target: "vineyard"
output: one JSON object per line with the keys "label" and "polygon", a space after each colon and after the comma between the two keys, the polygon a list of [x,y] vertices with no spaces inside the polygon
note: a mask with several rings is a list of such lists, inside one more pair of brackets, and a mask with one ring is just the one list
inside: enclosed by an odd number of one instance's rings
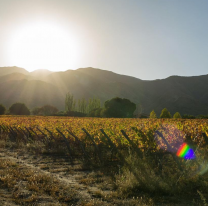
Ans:
{"label": "vineyard", "polygon": [[[61,131],[64,135],[68,136],[67,130],[71,131],[75,135],[81,140],[85,134],[82,129],[83,128],[91,134],[97,144],[104,142],[103,137],[104,136],[100,130],[102,128],[105,132],[117,146],[122,145],[129,144],[122,135],[121,130],[124,130],[132,141],[137,142],[139,147],[143,145],[138,143],[141,143],[141,135],[147,139],[151,138],[155,135],[155,131],[166,127],[167,138],[171,142],[177,141],[178,135],[183,136],[182,139],[184,139],[186,135],[188,135],[197,142],[202,137],[202,133],[208,134],[208,120],[181,120],[167,119],[169,120],[161,119],[122,119],[88,118],[83,118],[51,117],[31,117],[9,116],[4,116],[0,118],[0,125],[6,127],[16,128],[27,132],[27,128],[31,128],[39,135],[43,134],[39,130],[47,132],[45,129],[46,128],[51,131],[55,135],[59,135],[57,129]],[[137,136],[135,132],[135,129],[139,132]],[[181,133],[175,133],[177,129],[177,131]]]}
{"label": "vineyard", "polygon": [[197,145],[199,143],[203,145],[207,142],[208,130],[208,120],[177,120],[171,119],[167,120],[163,119],[119,119],[89,118],[45,117],[36,117],[4,116],[0,118],[0,128],[2,133],[9,133],[11,137],[23,139],[26,141],[30,138],[30,141],[37,139],[55,140],[62,138],[71,144],[82,141],[86,145],[91,144],[105,146],[109,146],[113,143],[115,147],[122,148],[128,146],[135,146],[142,151],[149,150],[156,150],[161,149],[166,151],[168,146],[158,133],[159,131],[175,152],[181,144],[188,139]]}
{"label": "vineyard", "polygon": [[[118,193],[126,198],[131,198],[139,194],[149,193],[156,195],[148,198],[154,201],[160,201],[160,194],[177,196],[182,194],[186,197],[193,197],[197,206],[201,202],[207,201],[203,194],[207,193],[207,175],[208,120],[161,119],[152,119],[86,118],[58,117],[22,116],[0,116],[0,139],[6,144],[11,141],[14,148],[20,148],[24,145],[28,151],[38,155],[42,154],[53,155],[64,155],[68,157],[71,165],[78,160],[80,160],[94,168],[102,168],[108,166],[113,172],[115,187]],[[196,159],[188,160],[176,156],[176,154],[180,147],[184,142],[192,148],[195,154]]]}

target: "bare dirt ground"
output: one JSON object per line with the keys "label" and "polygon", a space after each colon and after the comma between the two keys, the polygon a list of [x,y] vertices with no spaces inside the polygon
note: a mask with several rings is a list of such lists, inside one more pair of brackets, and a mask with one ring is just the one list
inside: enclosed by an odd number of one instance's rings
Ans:
{"label": "bare dirt ground", "polygon": [[[18,205],[39,206],[75,206],[73,205],[80,206],[118,206],[151,206],[156,205],[165,206],[163,205],[173,206],[177,205],[180,206],[193,205],[188,200],[180,200],[184,203],[176,204],[172,203],[172,196],[164,197],[162,202],[153,202],[148,196],[145,200],[142,190],[137,197],[129,198],[125,198],[118,192],[115,184],[116,180],[114,175],[107,173],[110,171],[119,171],[119,165],[114,165],[110,162],[102,168],[97,165],[91,165],[83,159],[76,159],[72,162],[69,157],[60,153],[50,153],[50,154],[30,152],[28,149],[14,146],[7,147],[2,143],[0,147],[0,206],[14,206]],[[117,169],[115,170],[110,167],[117,167]]]}
{"label": "bare dirt ground", "polygon": [[[101,200],[95,196],[100,196],[101,192],[103,193],[110,194],[112,189],[112,185],[108,184],[109,180],[105,182],[106,176],[105,178],[100,174],[93,171],[88,171],[82,168],[82,165],[77,161],[74,162],[72,166],[71,162],[65,157],[57,156],[39,156],[28,154],[23,153],[17,150],[10,151],[1,149],[0,154],[0,160],[9,160],[14,163],[18,164],[19,168],[31,170],[35,173],[47,175],[56,179],[64,186],[68,186],[76,192],[80,199],[85,202],[96,202],[96,199]],[[12,202],[12,198],[11,191],[5,188],[1,188],[0,193],[0,205],[17,205]],[[39,199],[37,204],[42,205],[50,205],[52,204],[59,205],[58,201],[44,194],[44,195],[38,198]]]}
{"label": "bare dirt ground", "polygon": [[[138,205],[138,200],[122,200],[117,197],[111,177],[105,174],[98,170],[94,170],[83,167],[83,161],[82,163],[78,160],[74,161],[73,165],[66,156],[54,155],[38,155],[22,152],[21,149],[4,149],[0,148],[0,161],[10,162],[7,169],[14,168],[18,168],[18,171],[31,172],[31,176],[45,176],[56,181],[59,188],[64,189],[66,193],[70,188],[69,194],[68,194],[64,194],[64,198],[60,198],[60,194],[56,195],[51,194],[51,192],[43,191],[40,189],[28,187],[28,184],[23,175],[18,177],[15,184],[8,183],[6,186],[0,179],[0,205],[4,206],[27,205],[88,205],[86,206],[95,205]],[[0,172],[6,169],[0,167]],[[66,196],[72,196],[67,200]],[[4,173],[0,174],[5,176],[8,175]],[[14,175],[11,179],[15,179]]]}

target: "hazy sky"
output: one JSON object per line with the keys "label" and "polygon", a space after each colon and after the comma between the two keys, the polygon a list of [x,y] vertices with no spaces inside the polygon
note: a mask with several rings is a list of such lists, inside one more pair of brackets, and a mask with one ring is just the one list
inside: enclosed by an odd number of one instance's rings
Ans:
{"label": "hazy sky", "polygon": [[208,0],[0,0],[0,66],[19,66],[31,71],[35,69],[63,70],[72,69],[76,69],[82,67],[94,67],[136,77],[142,79],[159,79],[174,75],[190,76],[208,74]]}

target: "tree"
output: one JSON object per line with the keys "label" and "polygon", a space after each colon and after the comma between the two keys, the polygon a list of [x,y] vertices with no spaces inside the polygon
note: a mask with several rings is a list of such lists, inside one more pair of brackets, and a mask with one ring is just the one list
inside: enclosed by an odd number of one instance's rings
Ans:
{"label": "tree", "polygon": [[0,104],[0,115],[1,115],[5,114],[6,108],[5,109],[4,105]]}
{"label": "tree", "polygon": [[92,97],[94,98],[92,100],[91,97],[88,101],[88,103],[87,110],[89,114],[92,110],[102,107],[101,106],[101,102],[99,98]]}
{"label": "tree", "polygon": [[167,109],[168,108],[164,108],[161,113],[160,118],[171,118],[171,114],[170,113]]}
{"label": "tree", "polygon": [[154,110],[152,110],[150,114],[150,118],[157,118],[157,116]]}
{"label": "tree", "polygon": [[14,103],[9,109],[10,114],[17,115],[30,115],[30,112],[26,105],[23,103]]}
{"label": "tree", "polygon": [[133,114],[136,108],[136,104],[127,99],[124,98],[124,99],[117,97],[115,98],[114,98],[105,102],[104,107],[105,105],[105,109],[101,112],[101,114],[106,117],[117,117],[121,118],[128,117],[133,117]]}
{"label": "tree", "polygon": [[72,94],[68,93],[67,92],[65,99],[65,109],[68,113],[68,111],[72,111],[74,106],[75,109],[74,101],[74,98]]}
{"label": "tree", "polygon": [[179,112],[176,112],[173,116],[173,118],[178,118],[176,119],[182,118]]}
{"label": "tree", "polygon": [[[134,117],[139,117],[140,118],[143,113],[143,107],[141,103],[137,103],[136,106],[136,110],[134,112]],[[148,117],[146,118],[149,118],[149,114]]]}
{"label": "tree", "polygon": [[44,105],[44,106],[40,108],[40,114],[45,115],[53,115],[57,113],[58,111],[59,110],[55,107],[51,105]]}
{"label": "tree", "polygon": [[87,102],[83,97],[80,102],[80,112],[82,113],[86,113],[87,111]]}
{"label": "tree", "polygon": [[79,98],[78,103],[78,112],[81,112],[81,102]]}
{"label": "tree", "polygon": [[72,107],[72,111],[76,111],[76,100],[74,100],[73,103]]}

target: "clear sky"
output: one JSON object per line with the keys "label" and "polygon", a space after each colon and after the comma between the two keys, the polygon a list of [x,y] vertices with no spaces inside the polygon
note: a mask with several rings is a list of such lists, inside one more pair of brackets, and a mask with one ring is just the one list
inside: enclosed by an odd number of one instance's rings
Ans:
{"label": "clear sky", "polygon": [[0,66],[17,66],[22,67],[30,71],[37,69],[48,69],[54,71],[72,69],[76,69],[82,67],[91,67],[98,68],[136,77],[142,79],[161,79],[172,75],[191,76],[208,74],[208,0],[0,0]]}

